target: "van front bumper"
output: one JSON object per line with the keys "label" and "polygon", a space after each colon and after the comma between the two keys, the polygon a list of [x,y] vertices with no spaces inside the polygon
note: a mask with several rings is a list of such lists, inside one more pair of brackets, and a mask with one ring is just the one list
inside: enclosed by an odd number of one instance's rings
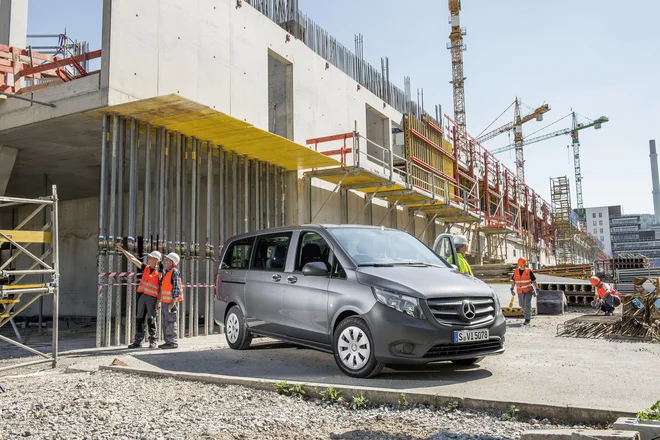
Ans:
{"label": "van front bumper", "polygon": [[[500,313],[491,324],[471,327],[445,326],[440,324],[432,317],[424,320],[411,317],[377,302],[370,311],[363,316],[370,328],[374,345],[375,354],[378,361],[387,364],[421,364],[433,362],[475,358],[503,353],[506,328],[505,317]],[[457,344],[452,341],[455,330],[489,329],[489,340]]]}

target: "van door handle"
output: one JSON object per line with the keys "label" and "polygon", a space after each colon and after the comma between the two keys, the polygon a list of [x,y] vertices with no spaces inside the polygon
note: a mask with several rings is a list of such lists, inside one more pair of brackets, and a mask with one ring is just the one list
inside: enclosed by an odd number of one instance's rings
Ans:
{"label": "van door handle", "polygon": [[287,279],[288,282],[292,284],[295,284],[297,281],[298,280],[297,277],[293,276],[288,276]]}
{"label": "van door handle", "polygon": [[276,274],[272,275],[272,277],[273,281],[278,282],[281,280],[281,275],[277,274]]}

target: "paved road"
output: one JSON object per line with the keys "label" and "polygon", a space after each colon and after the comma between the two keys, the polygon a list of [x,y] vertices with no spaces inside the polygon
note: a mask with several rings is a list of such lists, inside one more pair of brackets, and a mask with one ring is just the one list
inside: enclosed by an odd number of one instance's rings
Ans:
{"label": "paved road", "polygon": [[[488,358],[478,367],[457,367],[450,363],[440,363],[404,370],[385,369],[378,377],[371,379],[352,379],[339,372],[331,355],[294,347],[290,345],[266,341],[256,342],[251,349],[239,352],[226,348],[223,334],[182,340],[178,351],[145,350],[134,352],[123,350],[91,350],[82,357],[65,361],[72,365],[108,365],[116,357],[121,356],[129,365],[187,372],[282,380],[389,388],[406,392],[424,392],[446,396],[556,405],[633,412],[649,406],[658,400],[658,366],[660,362],[660,345],[648,343],[564,338],[556,337],[556,325],[575,315],[559,317],[536,317],[531,328],[522,327],[519,320],[510,320],[507,336],[506,353],[500,356]],[[63,341],[63,349],[67,349],[67,342]]]}

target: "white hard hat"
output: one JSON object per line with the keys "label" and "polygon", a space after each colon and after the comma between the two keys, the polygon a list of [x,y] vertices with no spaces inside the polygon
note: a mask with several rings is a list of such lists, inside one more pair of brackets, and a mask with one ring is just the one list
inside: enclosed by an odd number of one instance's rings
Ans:
{"label": "white hard hat", "polygon": [[150,253],[149,252],[148,257],[149,257],[157,259],[159,261],[163,260],[162,259],[162,254],[158,251],[154,251]]}
{"label": "white hard hat", "polygon": [[454,237],[454,242],[455,246],[467,245],[468,243],[468,241],[466,237],[462,235],[458,235]]}
{"label": "white hard hat", "polygon": [[180,259],[179,255],[173,252],[167,255],[166,258],[170,259],[175,265],[178,265],[180,260]]}

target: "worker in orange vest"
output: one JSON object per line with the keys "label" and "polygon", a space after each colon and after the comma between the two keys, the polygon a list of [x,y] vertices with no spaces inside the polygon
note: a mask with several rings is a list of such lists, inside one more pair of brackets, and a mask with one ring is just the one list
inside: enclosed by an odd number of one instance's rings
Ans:
{"label": "worker in orange vest", "polygon": [[134,342],[127,347],[131,349],[141,348],[145,335],[145,323],[148,330],[150,348],[157,348],[156,337],[156,320],[157,306],[159,295],[159,287],[161,271],[159,266],[163,255],[158,251],[151,252],[147,257],[147,264],[142,263],[141,261],[117,244],[116,249],[122,253],[127,259],[131,263],[138,267],[141,274],[141,278],[137,291],[139,295],[136,308],[136,326]]}
{"label": "worker in orange vest", "polygon": [[513,272],[512,279],[511,292],[512,296],[518,295],[519,304],[524,313],[524,325],[530,325],[532,314],[532,298],[535,297],[540,290],[536,281],[536,277],[530,268],[528,268],[526,259],[522,257],[518,259],[518,268]]}
{"label": "worker in orange vest", "polygon": [[178,330],[179,304],[183,299],[183,293],[180,273],[176,266],[179,264],[180,258],[178,254],[171,252],[164,259],[164,271],[160,287],[160,300],[164,304],[163,311],[164,335],[165,343],[160,345],[159,348],[164,349],[173,349],[178,348]]}
{"label": "worker in orange vest", "polygon": [[595,300],[591,302],[592,306],[605,312],[605,316],[612,316],[615,308],[621,304],[621,299],[616,290],[611,285],[604,283],[596,276],[590,276],[590,283],[594,289]]}

